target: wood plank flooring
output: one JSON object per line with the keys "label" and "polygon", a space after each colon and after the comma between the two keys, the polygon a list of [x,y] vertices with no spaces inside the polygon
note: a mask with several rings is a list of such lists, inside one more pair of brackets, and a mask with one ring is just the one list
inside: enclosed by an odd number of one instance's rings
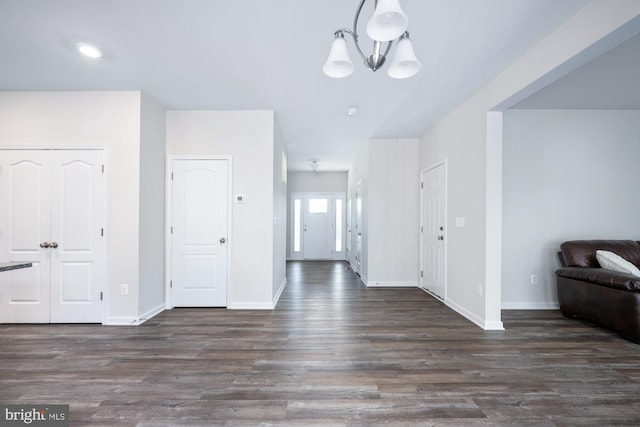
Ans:
{"label": "wood plank flooring", "polygon": [[0,404],[29,403],[70,404],[72,425],[111,426],[463,426],[587,426],[640,425],[640,347],[618,337],[614,332],[561,316],[557,311],[504,311],[505,331],[485,332],[418,289],[366,289],[343,262],[293,262],[288,264],[288,285],[274,311],[234,311],[222,309],[179,309],[163,312],[140,327],[111,327],[92,325],[0,325]]}

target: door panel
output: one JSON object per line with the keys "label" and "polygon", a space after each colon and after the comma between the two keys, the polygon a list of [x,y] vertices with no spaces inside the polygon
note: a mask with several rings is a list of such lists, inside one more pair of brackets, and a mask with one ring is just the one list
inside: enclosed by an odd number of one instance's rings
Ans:
{"label": "door panel", "polygon": [[332,259],[331,243],[332,239],[331,227],[332,221],[332,195],[312,194],[314,195],[305,195],[304,199],[303,230],[304,234],[303,243],[303,251],[305,259]]}
{"label": "door panel", "polygon": [[446,299],[445,265],[446,267],[445,232],[446,212],[445,200],[446,180],[444,164],[422,173],[422,196],[423,204],[422,208],[423,216],[422,251],[423,287],[441,299]]}
{"label": "door panel", "polygon": [[41,243],[50,241],[50,169],[47,152],[27,150],[8,150],[0,152],[0,228],[0,260],[9,262],[22,261],[34,263],[31,268],[0,273],[0,323],[49,323],[50,287],[50,254],[48,249],[39,247]]}
{"label": "door panel", "polygon": [[172,306],[205,306],[214,307],[227,305],[227,267],[228,247],[227,243],[228,173],[228,162],[224,160],[172,160],[173,179],[172,192],[172,284]]}
{"label": "door panel", "polygon": [[102,171],[103,151],[63,150],[52,152],[52,229],[51,240],[57,244],[57,248],[51,248],[51,323],[98,323],[102,321],[102,303],[100,296],[102,289],[102,253],[101,230],[103,223],[104,204]]}

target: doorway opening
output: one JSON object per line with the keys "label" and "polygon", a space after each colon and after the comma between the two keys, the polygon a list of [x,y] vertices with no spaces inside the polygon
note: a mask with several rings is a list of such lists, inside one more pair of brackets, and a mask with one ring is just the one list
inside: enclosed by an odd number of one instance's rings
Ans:
{"label": "doorway opening", "polygon": [[333,193],[297,192],[291,194],[291,240],[290,244],[291,250],[291,259],[298,260],[346,260],[346,220],[347,216],[346,193],[338,192]]}

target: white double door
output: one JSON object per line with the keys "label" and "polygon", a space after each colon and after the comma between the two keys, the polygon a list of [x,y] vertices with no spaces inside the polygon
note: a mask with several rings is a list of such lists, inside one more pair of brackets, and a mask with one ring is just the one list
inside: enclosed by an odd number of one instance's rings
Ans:
{"label": "white double door", "polygon": [[30,268],[0,272],[0,323],[102,323],[103,258],[104,196],[103,150],[0,150],[0,262],[25,261],[34,264]]}
{"label": "white double door", "polygon": [[171,286],[171,307],[227,307],[228,216],[228,203],[229,161],[222,159],[172,159],[170,164],[172,177],[171,196],[171,270],[170,274]]}
{"label": "white double door", "polygon": [[422,172],[421,181],[422,193],[421,256],[421,268],[422,287],[440,299],[446,300],[446,239],[446,170],[443,164]]}

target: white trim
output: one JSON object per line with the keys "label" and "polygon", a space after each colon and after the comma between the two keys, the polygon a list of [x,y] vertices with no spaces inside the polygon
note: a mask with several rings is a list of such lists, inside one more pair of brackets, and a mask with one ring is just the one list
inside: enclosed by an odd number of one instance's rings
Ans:
{"label": "white trim", "polygon": [[104,145],[68,145],[70,146],[62,145],[57,145],[53,146],[49,145],[20,145],[16,146],[10,145],[0,145],[0,150],[31,150],[48,151],[63,150],[67,151],[72,150],[104,150],[106,149]]}
{"label": "white trim", "polygon": [[491,111],[486,113],[486,157],[485,180],[486,184],[485,197],[485,267],[484,290],[484,322],[496,322],[501,323],[502,247],[502,163],[503,141],[503,112]]}
{"label": "white trim", "polygon": [[172,165],[174,160],[227,160],[227,173],[227,244],[228,248],[227,259],[227,297],[226,306],[230,307],[230,302],[232,287],[232,277],[231,264],[233,239],[232,232],[233,195],[232,186],[232,182],[233,172],[231,155],[167,155],[166,169],[165,226],[165,300],[164,305],[166,310],[174,308],[171,301],[171,285],[172,273],[171,268],[172,240],[171,238],[172,206],[173,189],[171,176],[172,170]]}
{"label": "white trim", "polygon": [[230,303],[227,308],[233,310],[273,310],[274,306],[270,303],[258,302],[241,302],[237,303]]}
{"label": "white trim", "polygon": [[110,316],[105,321],[104,325],[109,326],[137,326],[139,323],[139,319],[135,317],[127,316]]}
{"label": "white trim", "polygon": [[165,310],[165,306],[164,303],[162,303],[146,312],[141,314],[138,320],[138,325],[142,324],[148,320],[149,320]]}
{"label": "white trim", "polygon": [[488,322],[454,302],[455,301],[447,300],[446,299],[445,304],[450,308],[477,325],[484,330],[505,330],[501,321]]}
{"label": "white trim", "polygon": [[303,260],[303,243],[304,233],[300,232],[300,251],[296,252],[294,250],[294,231],[295,220],[294,222],[295,214],[294,216],[295,209],[294,202],[297,198],[301,200],[301,221],[303,220],[302,216],[304,208],[304,200],[301,192],[292,192],[290,195],[289,206],[290,204],[290,216],[291,220],[287,222],[289,222],[288,230],[287,230],[290,237],[289,242],[290,253],[288,255],[287,260],[292,261],[298,261]]}
{"label": "white trim", "polygon": [[435,299],[443,303],[445,303],[445,301],[439,296],[427,289],[420,286],[417,287]]}
{"label": "white trim", "polygon": [[369,281],[367,284],[367,287],[418,287],[418,286],[417,282],[409,281],[403,282],[393,281],[373,282]]}
{"label": "white trim", "polygon": [[559,309],[559,302],[502,302],[501,310],[555,310]]}
{"label": "white trim", "polygon": [[[323,260],[346,261],[346,241],[347,235],[346,230],[347,192],[291,192],[289,201],[291,221],[288,221],[288,227],[290,253],[286,259],[292,261],[296,260],[317,261]],[[298,199],[301,200],[301,227],[304,227],[304,219],[306,206],[306,202],[309,197],[330,197],[330,204],[328,208],[329,222],[330,230],[328,230],[330,239],[330,248],[331,256],[328,258],[307,258],[304,254],[304,241],[305,233],[301,230],[300,234],[301,244],[300,252],[294,252],[294,239],[295,235],[294,224],[294,201]],[[336,223],[335,206],[338,199],[342,200],[343,205],[342,214],[343,223],[342,225],[343,229],[341,237],[342,241],[342,251],[338,252],[335,251],[335,233]]]}
{"label": "white trim", "polygon": [[[448,160],[445,158],[436,162],[421,170],[419,174],[419,181],[420,195],[419,199],[420,207],[420,230],[427,225],[424,224],[424,191],[422,178],[425,173],[442,166],[444,167],[444,200],[444,252],[445,256],[444,263],[444,290],[443,301],[447,299],[448,285],[448,238],[449,234],[448,221]],[[419,261],[418,282],[417,286],[431,294],[424,286],[424,277],[420,274],[425,268],[423,263],[424,257],[423,250],[424,246],[423,241],[424,237],[424,233],[420,231],[419,245],[420,245],[419,252]]]}
{"label": "white trim", "polygon": [[109,247],[108,243],[109,229],[109,185],[108,187],[109,180],[110,166],[108,162],[110,155],[107,148],[103,148],[103,157],[102,159],[104,167],[103,180],[103,195],[104,211],[102,229],[103,227],[102,246],[102,253],[103,257],[102,264],[102,276],[103,280],[102,285],[103,298],[102,311],[102,325],[106,322],[108,317],[108,313],[107,309],[110,301],[109,297],[108,264],[108,257]]}
{"label": "white trim", "polygon": [[367,278],[363,275],[358,273],[361,281],[365,286],[368,286],[368,282]]}
{"label": "white trim", "polygon": [[275,308],[279,299],[287,284],[288,283],[286,277],[284,278],[277,292],[272,301],[272,308]]}

